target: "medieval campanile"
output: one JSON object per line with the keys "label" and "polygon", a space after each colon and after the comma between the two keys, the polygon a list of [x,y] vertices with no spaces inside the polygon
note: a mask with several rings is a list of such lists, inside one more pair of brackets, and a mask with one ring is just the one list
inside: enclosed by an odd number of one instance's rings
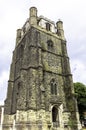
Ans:
{"label": "medieval campanile", "polygon": [[42,16],[38,17],[37,14],[37,10],[35,7],[31,7],[30,10],[30,16],[27,20],[22,28],[17,30],[16,44],[13,53],[12,63],[10,69],[10,75],[8,83],[8,86],[7,97],[5,101],[5,106],[3,126],[3,130],[79,130],[79,122],[76,101],[74,94],[73,84],[71,72],[70,70],[69,59],[68,54],[67,56],[66,40],[64,36],[63,23],[61,20],[57,21],[56,25],[50,20]]}

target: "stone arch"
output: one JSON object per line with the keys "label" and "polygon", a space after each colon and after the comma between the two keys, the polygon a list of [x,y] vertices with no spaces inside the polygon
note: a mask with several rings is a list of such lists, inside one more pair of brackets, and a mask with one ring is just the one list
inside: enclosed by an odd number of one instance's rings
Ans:
{"label": "stone arch", "polygon": [[52,108],[52,122],[58,122],[59,121],[59,117],[58,108],[55,104]]}
{"label": "stone arch", "polygon": [[51,116],[52,126],[56,128],[62,126],[63,126],[64,123],[63,119],[63,115],[62,117],[63,113],[63,104],[51,104]]}

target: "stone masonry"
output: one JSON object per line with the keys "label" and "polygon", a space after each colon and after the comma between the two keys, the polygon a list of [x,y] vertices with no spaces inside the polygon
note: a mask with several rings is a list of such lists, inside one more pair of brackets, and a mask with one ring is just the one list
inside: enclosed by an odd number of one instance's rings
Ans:
{"label": "stone masonry", "polygon": [[3,126],[3,130],[80,130],[78,112],[76,100],[74,94],[74,92],[72,76],[70,69],[69,58],[67,53],[66,40],[64,34],[63,26],[63,22],[61,20],[57,21],[56,26],[55,23],[48,19],[42,16],[37,17],[37,10],[35,7],[31,7],[30,10],[30,16],[27,20],[22,28],[17,30],[16,43],[15,50],[14,48],[12,62],[10,69],[10,74],[9,78],[8,85],[7,97],[5,101],[5,106]]}

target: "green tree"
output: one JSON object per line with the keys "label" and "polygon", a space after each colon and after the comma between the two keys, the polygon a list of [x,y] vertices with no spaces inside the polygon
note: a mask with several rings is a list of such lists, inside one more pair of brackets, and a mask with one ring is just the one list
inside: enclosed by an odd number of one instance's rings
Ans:
{"label": "green tree", "polygon": [[83,116],[83,112],[86,111],[86,87],[83,83],[77,82],[75,83],[74,84],[74,88],[77,99],[78,107],[81,121],[84,117]]}

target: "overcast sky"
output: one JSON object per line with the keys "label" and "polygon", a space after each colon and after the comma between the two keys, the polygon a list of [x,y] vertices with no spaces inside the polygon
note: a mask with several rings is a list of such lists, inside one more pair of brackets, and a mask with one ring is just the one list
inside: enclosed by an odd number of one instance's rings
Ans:
{"label": "overcast sky", "polygon": [[38,10],[38,16],[42,15],[56,22],[60,19],[63,21],[65,36],[67,41],[67,45],[68,55],[70,59],[71,71],[73,75],[73,81],[76,82],[81,82],[85,84],[86,84],[86,54],[85,56],[86,50],[86,0],[0,0],[0,103],[1,105],[4,101],[6,97],[7,87],[9,77],[9,73],[12,56],[12,52],[13,52],[15,46],[16,32],[17,29],[22,27],[26,20],[29,16],[29,8],[32,6],[36,6]]}

